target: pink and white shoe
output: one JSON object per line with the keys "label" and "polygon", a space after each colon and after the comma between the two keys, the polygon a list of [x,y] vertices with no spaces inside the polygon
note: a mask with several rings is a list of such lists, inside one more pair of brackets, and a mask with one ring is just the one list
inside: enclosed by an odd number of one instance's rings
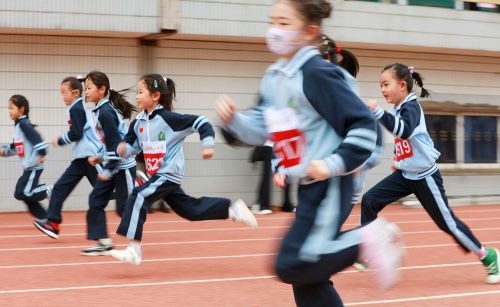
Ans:
{"label": "pink and white shoe", "polygon": [[399,279],[399,268],[402,264],[404,256],[404,245],[402,241],[401,232],[395,224],[387,222],[384,218],[377,218],[376,220],[365,226],[360,229],[362,236],[361,250],[359,259],[362,259],[372,271],[378,286],[383,290],[387,289],[394,285]]}

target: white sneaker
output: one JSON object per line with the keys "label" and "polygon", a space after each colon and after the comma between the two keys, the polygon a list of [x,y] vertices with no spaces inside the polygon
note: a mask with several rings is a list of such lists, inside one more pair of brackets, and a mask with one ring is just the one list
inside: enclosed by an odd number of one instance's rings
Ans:
{"label": "white sneaker", "polygon": [[259,215],[269,215],[273,213],[274,212],[270,209],[262,209],[264,210],[260,210],[256,213]]}
{"label": "white sneaker", "polygon": [[256,229],[258,227],[256,218],[241,199],[239,199],[232,203],[230,207],[230,212],[233,213],[229,216],[236,222],[241,222],[246,224],[252,228]]}
{"label": "white sneaker", "polygon": [[372,269],[378,286],[383,290],[391,287],[399,280],[399,272],[398,268],[401,266],[404,255],[403,245],[399,228],[394,223],[388,223],[384,218],[379,218],[360,229],[363,240],[361,244],[361,250],[359,259],[364,259],[368,265],[368,269]]}
{"label": "white sneaker", "polygon": [[114,249],[109,251],[108,254],[118,260],[123,262],[127,262],[134,265],[139,265],[141,262],[141,257],[139,257],[136,251],[131,247],[127,247],[127,248],[122,250],[118,250]]}

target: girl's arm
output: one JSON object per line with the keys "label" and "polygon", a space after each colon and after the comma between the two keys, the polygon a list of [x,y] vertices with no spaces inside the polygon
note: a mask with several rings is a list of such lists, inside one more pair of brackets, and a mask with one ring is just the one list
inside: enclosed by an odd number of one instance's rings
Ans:
{"label": "girl's arm", "polygon": [[17,154],[14,143],[10,143],[12,144],[1,145],[0,148],[0,155],[5,157],[12,156]]}
{"label": "girl's arm", "polygon": [[42,139],[40,135],[34,128],[30,122],[26,119],[25,120],[21,120],[19,124],[21,130],[25,136],[28,141],[32,144],[33,144],[33,150],[35,150],[39,156],[44,156],[47,154],[46,149],[47,145]]}
{"label": "girl's arm", "polygon": [[71,122],[69,131],[65,133],[65,134],[58,138],[57,143],[60,146],[72,143],[80,140],[83,136],[84,132],[84,128],[86,124],[87,120],[85,110],[83,109],[77,105],[71,108],[69,112],[70,116],[70,120]]}
{"label": "girl's arm", "polygon": [[109,162],[103,167],[103,171],[105,177],[111,178],[114,173],[116,172],[116,168],[119,163],[121,159],[116,152],[118,146],[122,140],[119,133],[118,128],[119,123],[116,112],[114,110],[101,108],[99,114],[98,121],[101,126],[104,133],[106,149],[106,152],[104,152],[104,160]]}
{"label": "girl's arm", "polygon": [[342,142],[334,151],[331,156],[323,160],[330,172],[329,176],[336,176],[348,174],[354,171],[366,161],[375,149],[377,135],[376,130],[376,123],[374,118],[366,106],[354,92],[348,87],[343,78],[341,71],[333,67],[316,65],[305,65],[303,69],[304,79],[303,89],[306,96],[313,107],[334,129],[338,135],[344,138]]}
{"label": "girl's arm", "polygon": [[117,152],[119,156],[125,159],[127,159],[131,157],[131,156],[135,156],[142,152],[142,148],[140,147],[135,129],[135,124],[136,126],[137,121],[135,118],[130,125],[129,129],[123,141],[119,146]]}
{"label": "girl's arm", "polygon": [[418,125],[420,121],[421,111],[419,106],[416,101],[409,101],[402,106],[400,118],[396,120],[395,116],[383,110],[377,105],[373,113],[376,119],[390,132],[397,137],[403,139],[409,139],[415,129]]}

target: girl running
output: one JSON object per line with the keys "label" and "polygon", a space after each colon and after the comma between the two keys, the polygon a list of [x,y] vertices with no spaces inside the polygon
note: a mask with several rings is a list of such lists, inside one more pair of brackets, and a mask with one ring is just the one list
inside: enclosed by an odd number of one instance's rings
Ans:
{"label": "girl running", "polygon": [[138,82],[136,99],[139,107],[144,109],[131,124],[124,143],[120,144],[117,152],[126,159],[143,151],[147,172],[151,177],[148,182],[133,190],[132,194],[127,201],[126,208],[117,232],[131,241],[128,247],[123,250],[111,250],[110,255],[119,260],[131,263],[136,265],[140,264],[142,257],[141,245],[143,226],[146,220],[148,206],[157,200],[163,198],[175,213],[191,221],[230,218],[236,221],[245,223],[253,228],[257,228],[257,221],[245,204],[240,199],[231,204],[230,199],[209,197],[195,198],[185,194],[180,185],[184,174],[184,167],[185,163],[182,144],[185,138],[196,131],[199,135],[203,146],[202,155],[203,159],[209,159],[213,157],[214,151],[214,132],[210,124],[205,117],[200,116],[174,113],[172,103],[175,98],[175,84],[171,79],[163,78],[157,74],[150,74],[142,77]]}
{"label": "girl running", "polygon": [[352,195],[352,173],[367,160],[375,148],[376,136],[375,120],[365,105],[347,85],[341,70],[323,59],[317,49],[317,39],[321,32],[321,20],[330,16],[331,6],[326,0],[277,0],[272,8],[267,39],[268,48],[282,58],[268,68],[262,80],[260,90],[260,105],[253,110],[243,113],[236,111],[236,105],[228,96],[221,97],[217,105],[217,113],[223,125],[239,139],[247,144],[260,145],[270,138],[274,143],[274,151],[281,159],[275,181],[279,186],[284,186],[286,177],[299,181],[296,219],[283,240],[275,265],[277,275],[282,281],[292,285],[297,306],[344,306],[330,279],[331,276],[349,266],[359,257],[368,257],[377,277],[378,285],[383,288],[391,286],[397,279],[397,269],[401,260],[402,248],[399,242],[399,231],[394,225],[379,219],[364,227],[348,231],[341,231],[342,223],[350,212]]}
{"label": "girl running", "polygon": [[93,187],[96,181],[97,173],[96,167],[89,164],[87,159],[96,155],[101,151],[103,147],[96,132],[94,119],[92,115],[86,108],[84,101],[81,96],[83,91],[82,84],[83,78],[67,77],[61,82],[60,91],[65,105],[68,106],[68,117],[69,131],[60,137],[56,138],[53,142],[53,146],[58,147],[73,143],[73,159],[68,167],[54,185],[49,203],[46,219],[35,220],[34,224],[38,229],[52,238],[57,239],[60,229],[59,225],[62,221],[61,211],[64,202],[84,176]]}
{"label": "girl running", "polygon": [[122,159],[116,153],[117,147],[123,139],[128,129],[123,120],[130,118],[135,107],[129,103],[123,95],[111,89],[109,79],[104,73],[97,71],[92,71],[85,77],[86,97],[87,101],[95,103],[95,108],[91,111],[96,119],[96,131],[104,147],[103,156],[96,156],[87,158],[92,167],[104,160],[103,168],[99,169],[97,180],[93,190],[89,196],[89,209],[87,213],[88,239],[97,241],[97,245],[83,250],[81,254],[89,256],[105,255],[113,248],[112,242],[107,233],[105,209],[114,191],[116,198],[116,211],[120,217],[123,212],[124,205],[134,186],[135,176],[135,167],[136,163],[134,158]]}
{"label": "girl running", "polygon": [[24,202],[33,216],[39,219],[44,219],[46,216],[46,210],[41,206],[40,201],[46,198],[50,197],[50,187],[45,184],[38,184],[40,176],[44,168],[47,145],[42,139],[29,120],[29,102],[23,95],[13,95],[9,100],[8,106],[10,118],[15,122],[15,128],[14,132],[13,143],[0,147],[0,156],[8,156],[17,155],[20,157],[22,166],[24,170],[22,175],[18,180],[15,188],[14,197]]}
{"label": "girl running", "polygon": [[369,102],[369,107],[382,125],[395,136],[394,166],[395,171],[369,190],[362,199],[361,223],[366,224],[376,219],[378,213],[387,205],[401,198],[413,193],[440,229],[452,236],[465,252],[471,252],[477,255],[487,270],[487,282],[491,284],[499,283],[500,279],[498,268],[498,250],[486,247],[480,243],[467,226],[457,218],[449,206],[445,192],[441,175],[437,166],[436,161],[440,154],[435,148],[426,128],[424,113],[417,99],[416,94],[412,92],[414,82],[423,89],[420,97],[427,97],[428,93],[423,87],[422,76],[411,67],[397,63],[386,66],[382,71],[380,78],[381,92],[387,102],[394,105],[388,113],[384,111],[373,101]]}
{"label": "girl running", "polygon": [[[322,35],[320,44],[318,48],[322,56],[331,63],[339,66],[349,87],[359,96],[359,88],[356,78],[359,71],[359,63],[355,55],[348,50],[337,46],[334,40],[325,35]],[[354,181],[352,204],[358,203],[359,197],[362,192],[368,171],[377,165],[380,161],[380,157],[382,150],[383,139],[382,130],[379,124],[377,124],[377,135],[376,146],[374,151],[364,165],[353,174],[353,183]],[[342,59],[338,59],[339,55]]]}

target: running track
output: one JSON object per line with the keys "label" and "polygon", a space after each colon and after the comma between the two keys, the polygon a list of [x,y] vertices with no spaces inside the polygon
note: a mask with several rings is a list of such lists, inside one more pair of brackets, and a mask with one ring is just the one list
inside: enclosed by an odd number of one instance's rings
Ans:
{"label": "running track", "polygon": [[[187,222],[172,213],[166,214],[158,212],[148,216],[143,243],[143,263],[138,267],[114,261],[111,257],[87,257],[79,255],[79,250],[89,245],[85,238],[85,214],[81,212],[66,212],[60,240],[52,240],[31,226],[32,218],[26,213],[0,213],[0,306],[140,306],[295,306],[290,286],[279,282],[273,275],[272,262],[280,239],[294,215],[289,213],[279,213],[259,218],[259,230],[251,230],[230,221]],[[407,257],[402,272],[403,281],[388,291],[380,292],[374,288],[369,273],[361,273],[350,268],[332,278],[347,306],[500,306],[500,285],[486,285],[484,269],[473,255],[465,255],[449,237],[438,230],[422,209],[411,209],[389,205],[382,215],[399,225],[404,234]],[[456,207],[455,213],[471,227],[479,239],[493,247],[500,247],[500,206]],[[109,231],[114,234],[119,219],[112,212],[108,212]],[[359,207],[355,209],[346,226],[353,227],[359,219]],[[120,248],[126,243],[125,239],[111,235]]]}

